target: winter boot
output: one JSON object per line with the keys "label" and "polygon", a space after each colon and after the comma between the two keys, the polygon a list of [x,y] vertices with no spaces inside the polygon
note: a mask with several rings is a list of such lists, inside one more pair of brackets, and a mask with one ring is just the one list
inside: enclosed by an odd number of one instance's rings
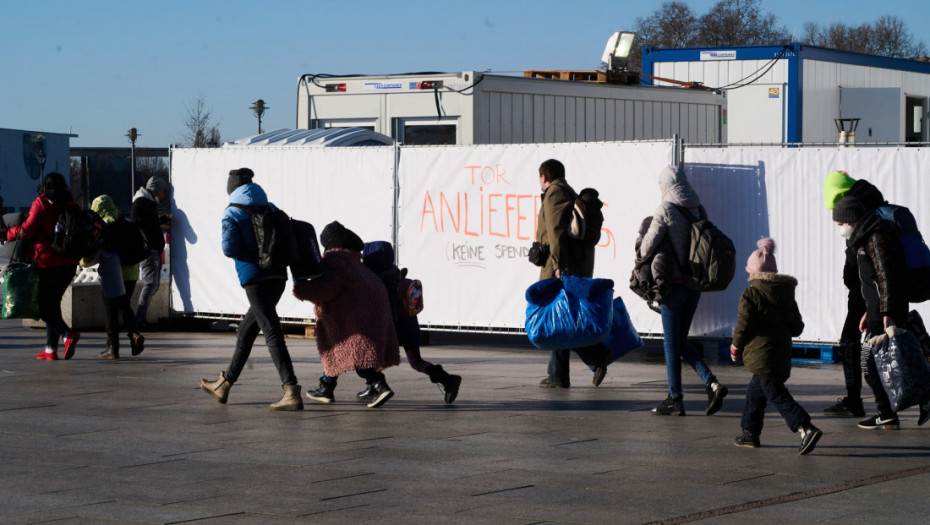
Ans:
{"label": "winter boot", "polygon": [[381,406],[395,394],[390,388],[386,382],[384,375],[380,373],[380,378],[369,384],[370,388],[374,391],[374,398],[366,406],[370,408],[376,408]]}
{"label": "winter boot", "polygon": [[356,396],[357,401],[367,403],[374,399],[375,395],[375,391],[371,385],[366,385],[366,388],[362,391],[358,392]]}
{"label": "winter boot", "polygon": [[227,402],[229,390],[233,384],[226,380],[224,372],[217,381],[213,382],[206,379],[200,379],[200,388],[215,398],[219,403],[224,404]]}
{"label": "winter boot", "polygon": [[444,401],[448,404],[453,403],[457,396],[462,379],[459,375],[452,375],[444,371],[441,365],[430,365],[426,370],[431,382],[439,385],[441,390],[444,394]]}
{"label": "winter boot", "polygon": [[119,351],[118,347],[114,347],[113,345],[108,343],[106,350],[98,354],[98,357],[102,359],[113,360],[119,359]]}
{"label": "winter boot", "polygon": [[301,386],[297,385],[282,385],[284,392],[284,394],[280,400],[269,405],[270,410],[281,411],[293,411],[302,410],[304,407],[300,395]]}
{"label": "winter boot", "polygon": [[334,403],[334,390],[337,384],[337,378],[329,378],[324,376],[320,378],[320,385],[318,389],[306,392],[306,396],[311,400],[320,403]]}

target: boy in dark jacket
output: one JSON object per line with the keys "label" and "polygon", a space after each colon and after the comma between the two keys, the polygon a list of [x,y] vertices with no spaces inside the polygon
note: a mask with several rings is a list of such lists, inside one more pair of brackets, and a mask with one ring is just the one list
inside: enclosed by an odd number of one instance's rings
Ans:
{"label": "boy in dark jacket", "polygon": [[200,388],[222,404],[226,404],[231,386],[237,381],[250,356],[254,344],[260,332],[264,335],[265,342],[279,375],[284,393],[280,400],[269,405],[271,411],[294,411],[303,409],[300,390],[276,308],[286,286],[287,268],[285,264],[279,263],[270,268],[262,268],[258,261],[259,250],[252,221],[252,213],[246,209],[256,210],[267,206],[275,210],[261,186],[252,182],[254,175],[251,169],[243,167],[229,172],[227,183],[230,204],[224,211],[222,221],[222,248],[224,255],[234,260],[239,281],[245,292],[250,307],[239,323],[234,354],[226,371],[222,372],[217,380],[201,379]]}
{"label": "boy in dark jacket", "polygon": [[823,434],[811,421],[809,414],[796,402],[785,386],[785,381],[790,377],[792,337],[800,335],[804,326],[795,298],[796,278],[778,273],[774,254],[775,244],[771,238],[758,240],[757,250],[750,255],[746,269],[749,274],[749,286],[743,291],[739,304],[738,316],[731,347],[731,357],[735,361],[740,354],[745,352],[744,365],[753,375],[747,388],[746,401],[741,420],[742,434],[734,439],[735,446],[751,448],[759,447],[765,409],[768,401],[774,403],[792,432],[801,431],[800,455],[809,454]]}
{"label": "boy in dark jacket", "polygon": [[[430,363],[422,358],[420,350],[421,332],[417,317],[400,315],[398,305],[398,284],[406,274],[406,269],[401,270],[394,263],[395,256],[393,246],[387,240],[365,243],[363,253],[363,263],[383,281],[387,289],[391,312],[399,343],[404,349],[409,364],[414,370],[428,375],[432,383],[439,385],[447,404],[453,403],[457,396],[462,380],[461,376],[450,374],[443,369],[442,365]],[[357,398],[361,401],[370,401],[375,393],[370,385],[363,391],[358,393]]]}

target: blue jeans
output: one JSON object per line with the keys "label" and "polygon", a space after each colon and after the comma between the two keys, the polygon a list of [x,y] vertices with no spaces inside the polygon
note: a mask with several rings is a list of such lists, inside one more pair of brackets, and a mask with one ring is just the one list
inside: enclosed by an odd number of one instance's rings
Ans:
{"label": "blue jeans", "polygon": [[668,391],[670,396],[677,399],[682,397],[681,361],[683,357],[700,377],[706,386],[714,377],[711,371],[695,348],[688,341],[688,335],[694,314],[697,308],[700,297],[700,292],[689,289],[685,284],[673,283],[669,296],[661,302],[661,315],[663,327],[663,337],[665,357],[669,387]]}
{"label": "blue jeans", "polygon": [[249,303],[249,309],[240,322],[237,332],[236,349],[230,364],[224,375],[231,384],[236,382],[250,355],[254,343],[260,331],[264,333],[266,345],[279,374],[282,385],[296,385],[297,381],[290,356],[287,349],[282,328],[276,310],[276,306],[285,289],[286,281],[282,279],[253,282],[244,286]]}

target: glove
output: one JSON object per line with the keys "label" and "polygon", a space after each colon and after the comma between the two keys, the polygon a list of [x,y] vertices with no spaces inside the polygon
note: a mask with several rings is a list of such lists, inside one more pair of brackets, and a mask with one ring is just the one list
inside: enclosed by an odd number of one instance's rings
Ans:
{"label": "glove", "polygon": [[731,361],[736,363],[739,359],[742,352],[742,350],[737,348],[731,344],[730,347],[730,353]]}

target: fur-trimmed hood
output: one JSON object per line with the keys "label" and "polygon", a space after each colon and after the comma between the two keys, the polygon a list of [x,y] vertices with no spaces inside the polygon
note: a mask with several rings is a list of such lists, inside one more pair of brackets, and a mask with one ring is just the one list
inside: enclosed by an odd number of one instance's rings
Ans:
{"label": "fur-trimmed hood", "polygon": [[772,272],[760,272],[749,274],[748,280],[751,284],[754,281],[764,281],[790,285],[796,287],[798,283],[797,279],[789,275]]}
{"label": "fur-trimmed hood", "polygon": [[795,290],[798,284],[797,279],[789,275],[772,272],[760,272],[751,274],[748,279],[751,287],[757,290],[766,301],[774,305],[778,305],[787,301],[794,302]]}

